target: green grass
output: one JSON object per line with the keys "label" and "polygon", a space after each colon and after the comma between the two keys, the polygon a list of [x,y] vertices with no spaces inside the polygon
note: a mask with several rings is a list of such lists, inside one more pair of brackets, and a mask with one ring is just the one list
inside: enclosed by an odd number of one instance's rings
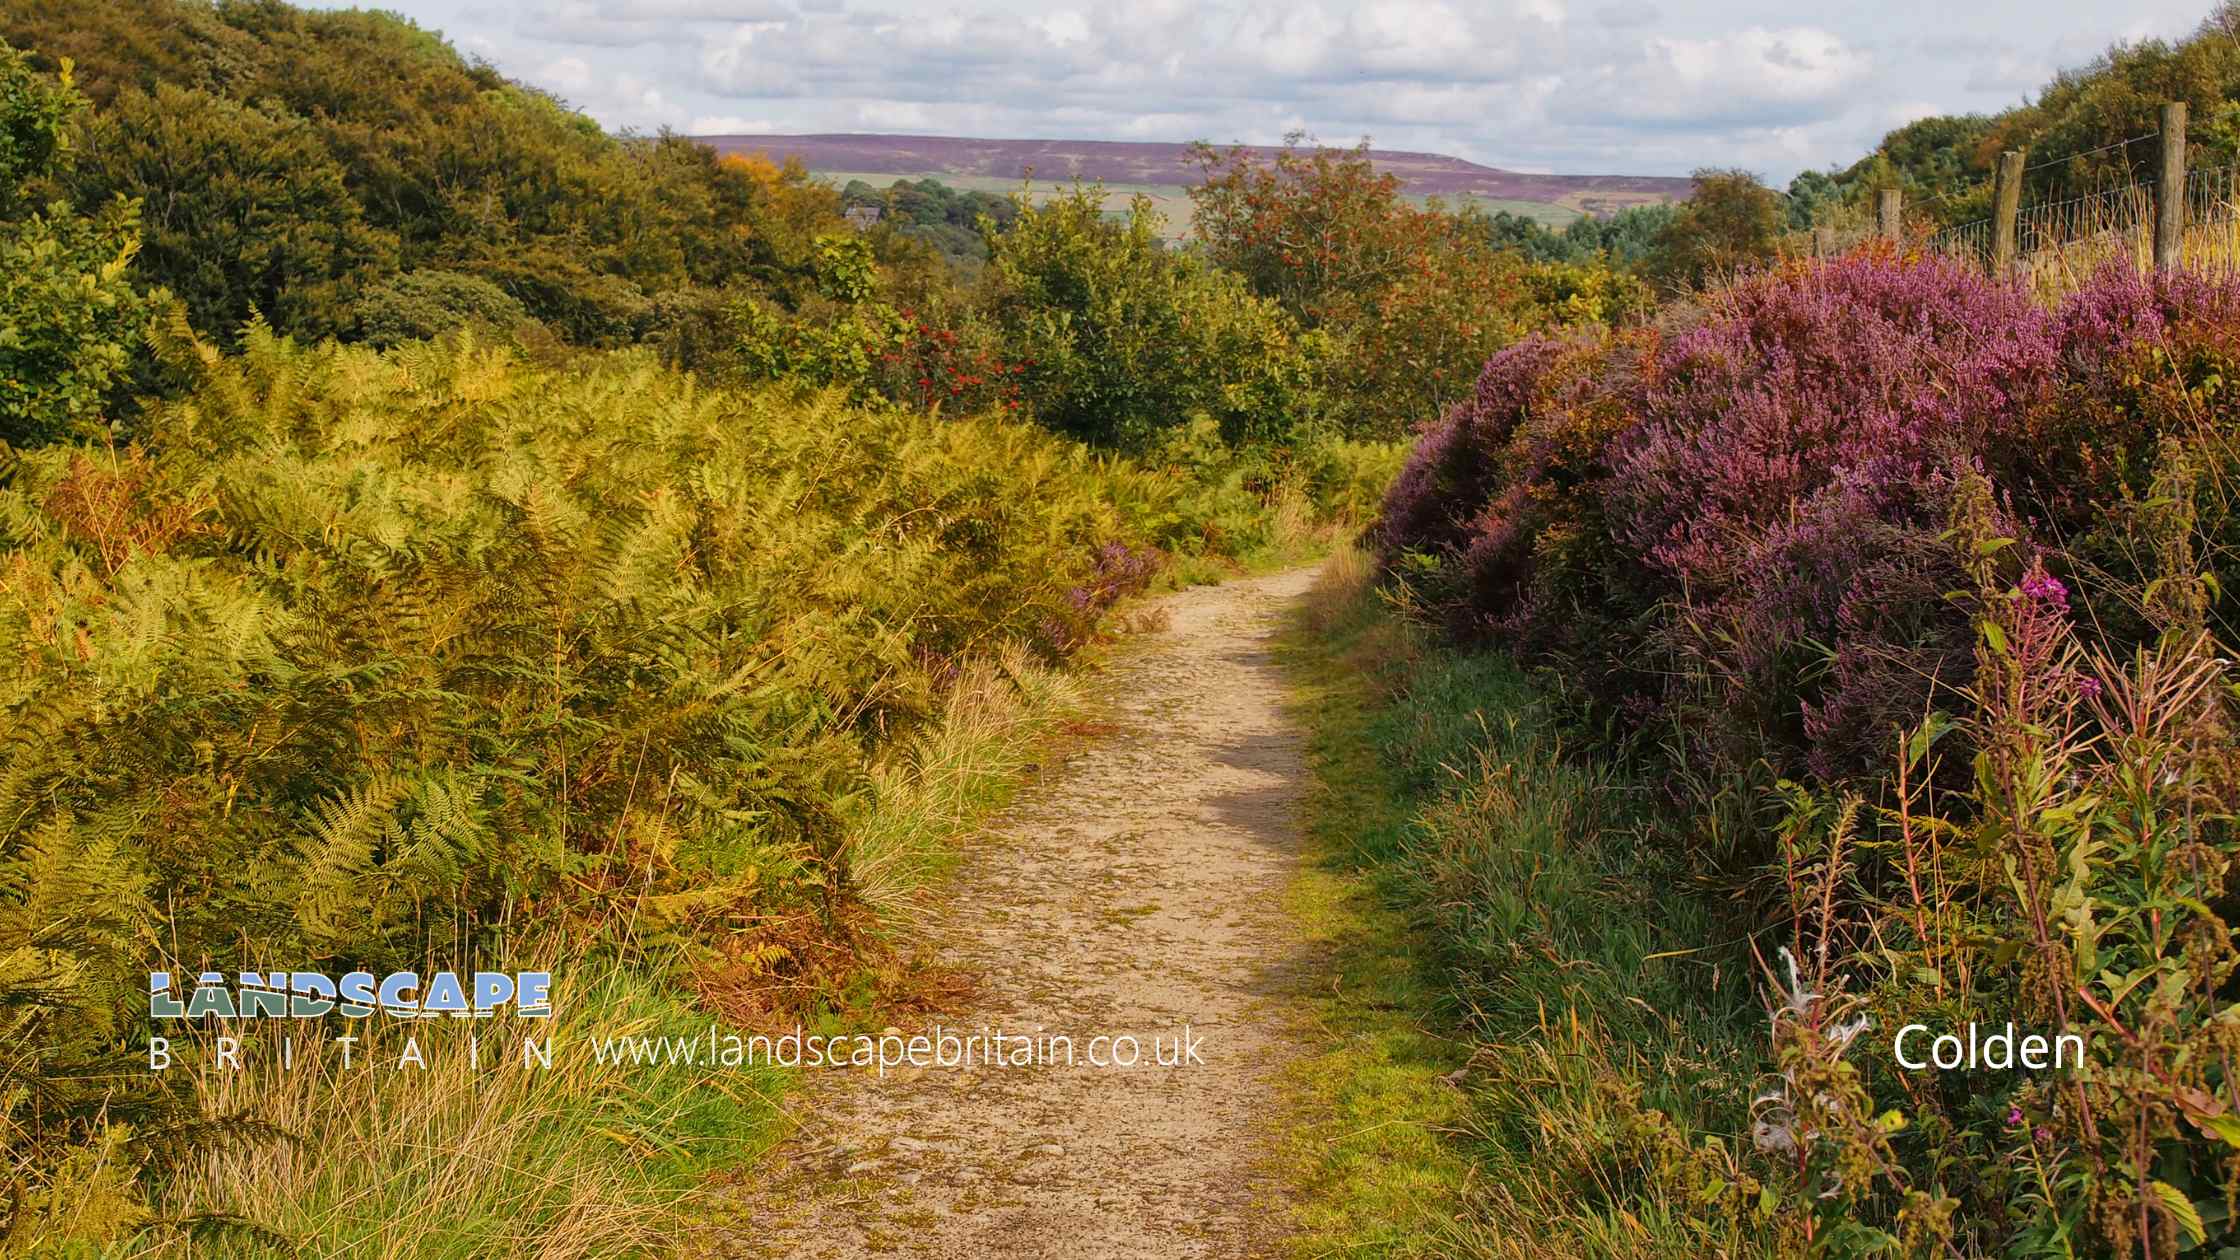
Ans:
{"label": "green grass", "polygon": [[[1300,1190],[1298,1254],[1420,1255],[1439,1224],[1457,1212],[1470,1166],[1451,1134],[1467,1120],[1464,1096],[1448,1078],[1464,1066],[1468,1047],[1434,1031],[1440,1024],[1437,971],[1407,921],[1404,890],[1387,860],[1402,850],[1411,819],[1409,794],[1376,744],[1398,655],[1397,627],[1347,610],[1343,620],[1321,620],[1319,601],[1300,616],[1283,641],[1294,707],[1309,731],[1308,861],[1287,895],[1287,908],[1321,960],[1305,1034],[1314,1049],[1290,1073],[1306,1120],[1287,1152]],[[1340,551],[1332,564],[1347,565],[1356,553]]]}
{"label": "green grass", "polygon": [[1329,948],[1331,977],[1315,1000],[1318,1048],[1297,1074],[1309,1120],[1296,1145],[1306,1254],[1555,1257],[1759,1254],[1769,1246],[1744,1136],[1748,1102],[1765,1062],[1752,970],[1733,926],[1658,866],[1642,784],[1563,747],[1563,728],[1532,682],[1503,657],[1438,650],[1380,604],[1364,558],[1349,549],[1335,555],[1287,646],[1316,775],[1308,814],[1313,860],[1291,898],[1304,929]]}

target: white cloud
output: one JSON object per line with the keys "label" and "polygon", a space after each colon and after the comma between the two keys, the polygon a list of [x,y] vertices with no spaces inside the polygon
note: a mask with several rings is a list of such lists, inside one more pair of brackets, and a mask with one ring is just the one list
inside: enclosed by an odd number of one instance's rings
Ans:
{"label": "white cloud", "polygon": [[589,63],[578,57],[563,57],[545,63],[534,73],[533,80],[539,86],[567,98],[579,98],[591,89],[592,79]]}
{"label": "white cloud", "polygon": [[2190,32],[2207,0],[2130,0],[2116,13],[2102,0],[1882,0],[1872,7],[1845,0],[1493,0],[1140,0],[1128,6],[1061,0],[383,0],[521,78],[554,91],[609,127],[724,132],[886,130],[1007,136],[1271,142],[1298,128],[1342,144],[1367,133],[1381,147],[1435,151],[1522,170],[1674,174],[1705,164],[1744,164],[1781,179],[1803,166],[1848,163],[1896,123],[1928,113],[2002,108],[2119,38]]}
{"label": "white cloud", "polygon": [[857,104],[855,111],[856,119],[862,126],[874,131],[912,132],[929,130],[932,124],[932,116],[924,106],[909,102],[883,101],[867,101]]}
{"label": "white cloud", "polygon": [[1643,40],[1625,55],[1568,81],[1557,109],[1566,116],[1612,123],[1700,128],[1755,124],[1771,129],[1829,117],[1851,106],[1872,68],[1871,58],[1831,32],[1814,28],[1750,29],[1704,39],[1653,37]]}
{"label": "white cloud", "polygon": [[1071,44],[1086,42],[1090,37],[1090,28],[1086,18],[1077,12],[1061,11],[1041,18],[1035,24],[1052,44],[1061,47]]}
{"label": "white cloud", "polygon": [[1596,20],[1604,26],[1614,28],[1636,28],[1654,24],[1660,15],[1656,7],[1642,0],[1616,0],[1616,2],[1599,6],[1595,12]]}

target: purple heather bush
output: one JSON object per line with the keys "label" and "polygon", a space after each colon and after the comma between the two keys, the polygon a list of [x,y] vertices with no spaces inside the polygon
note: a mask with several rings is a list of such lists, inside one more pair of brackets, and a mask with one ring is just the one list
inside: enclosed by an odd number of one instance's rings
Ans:
{"label": "purple heather bush", "polygon": [[1465,546],[1473,533],[1472,524],[1501,486],[1519,479],[1509,460],[1508,440],[1534,407],[1534,395],[1543,377],[1562,361],[1560,342],[1535,336],[1494,355],[1480,374],[1471,398],[1453,406],[1438,421],[1423,428],[1413,454],[1387,494],[1378,534],[1390,546],[1449,549]]}
{"label": "purple heather bush", "polygon": [[[1842,775],[1885,750],[1880,740],[1861,741],[1856,714],[1918,710],[1939,681],[1952,682],[1943,658],[1967,656],[1966,615],[1940,598],[1959,575],[1940,562],[1948,476],[2048,394],[2055,358],[2049,318],[2015,289],[1988,284],[1955,264],[1864,254],[1827,266],[1791,266],[1754,277],[1709,298],[1695,326],[1664,337],[1629,392],[1629,426],[1604,495],[1618,544],[1639,561],[1643,586],[1680,615],[1662,619],[1648,647],[1677,685],[1663,697],[1678,730],[1704,754],[1744,764],[1761,755],[1791,774],[1800,758],[1822,773]],[[1907,632],[1895,643],[1878,633],[1886,627]]]}
{"label": "purple heather bush", "polygon": [[1792,262],[1746,278],[1651,327],[1586,341],[1528,340],[1490,359],[1472,396],[1429,425],[1389,495],[1373,541],[1460,638],[1498,644],[1563,672],[1574,690],[1706,771],[1757,765],[1831,782],[1880,773],[1895,728],[1952,699],[1972,671],[1971,609],[1949,594],[1965,583],[1949,533],[1955,477],[1988,474],[2020,566],[2039,556],[2108,607],[2100,625],[2135,640],[2146,625],[2111,586],[2140,590],[2147,547],[2119,503],[2148,503],[2163,441],[2185,431],[2240,358],[2240,283],[2192,275],[2157,279],[2114,265],[2054,310],[1951,261],[1870,251],[1827,262]]}
{"label": "purple heather bush", "polygon": [[1047,618],[1041,629],[1043,643],[1056,653],[1070,653],[1092,639],[1105,613],[1121,600],[1145,590],[1161,564],[1158,553],[1147,548],[1132,548],[1119,540],[1111,540],[1092,550],[1090,568],[1079,583],[1066,592],[1066,616]]}
{"label": "purple heather bush", "polygon": [[[1488,361],[1474,395],[1427,426],[1372,535],[1388,575],[1462,640],[1497,646],[1558,674],[1603,731],[1666,759],[1664,808],[1645,813],[1638,843],[1687,884],[1733,894],[1741,937],[1786,931],[1811,974],[1771,1008],[1780,1115],[1812,1098],[1814,1127],[1762,1123],[1751,1141],[1762,1212],[1795,1225],[1793,1238],[1887,1242],[1887,1254],[2228,1255],[2240,1238],[2230,1206],[2240,1187],[2232,994],[2240,987],[2239,740],[2229,668],[2240,620],[2224,592],[2240,560],[2240,277],[2108,267],[2052,308],[1942,260],[1868,251],[1832,261],[1785,263],[1703,297],[1652,327],[1518,346]],[[2090,1065],[2073,1075],[1894,1077],[1888,1058],[1846,1049],[1860,1029],[2011,1020],[2080,1032]],[[1823,995],[1845,1019],[1804,1036]]]}

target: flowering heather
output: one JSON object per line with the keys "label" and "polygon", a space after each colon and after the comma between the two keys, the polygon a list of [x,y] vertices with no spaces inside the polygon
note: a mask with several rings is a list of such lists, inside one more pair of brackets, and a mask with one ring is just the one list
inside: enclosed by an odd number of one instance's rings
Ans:
{"label": "flowering heather", "polygon": [[1734,530],[1756,531],[1830,485],[1845,470],[1866,469],[1876,482],[1909,480],[1977,446],[1985,433],[2044,395],[2055,359],[2050,319],[2015,289],[1987,284],[1956,264],[1867,254],[1823,267],[1790,267],[1753,278],[1712,298],[1700,324],[1662,344],[1627,400],[1637,419],[1609,491],[1631,542],[1672,578],[1694,585],[1709,579],[1724,586],[1747,556],[1733,553]]}
{"label": "flowering heather", "polygon": [[1472,396],[1423,428],[1413,455],[1388,492],[1378,534],[1388,548],[1443,549],[1465,545],[1471,533],[1470,521],[1514,474],[1506,459],[1508,439],[1528,411],[1539,382],[1561,359],[1561,343],[1536,336],[1492,356],[1478,379]]}
{"label": "flowering heather", "polygon": [[[1756,907],[1787,903],[1799,958],[1815,942],[1813,989],[1884,1030],[1929,1018],[2080,1029],[2092,1065],[2058,1086],[2041,1079],[1889,1080],[1886,1061],[1814,1030],[1814,1006],[1771,982],[1777,1084],[1752,1103],[1754,1172],[1802,1237],[1867,1225],[1927,1244],[1902,1254],[2204,1254],[2240,1241],[2223,1210],[2239,1139],[2203,1120],[2238,1114],[2229,998],[2240,977],[2240,936],[2229,927],[2240,781],[2226,674],[2240,618],[2223,593],[2240,556],[2240,278],[2109,267],[2052,310],[1947,262],[1870,252],[1750,276],[1662,325],[1585,341],[1524,343],[1488,362],[1474,395],[1426,428],[1374,534],[1387,566],[1455,631],[1559,672],[1606,729],[1663,758],[1672,821],[1641,836],[1689,877]],[[1877,1122],[1795,1127],[1799,1097],[1823,1116],[1904,1120],[1902,1142]]]}
{"label": "flowering heather", "polygon": [[[1558,672],[1604,730],[1658,755],[1668,793],[1638,840],[1693,881],[1734,894],[1747,932],[1787,926],[1820,994],[1883,1032],[1923,1021],[2077,1028],[2091,1062],[2073,1077],[1892,1078],[1888,1060],[1823,1031],[1795,978],[1768,980],[1776,1080],[1751,1103],[1753,1202],[1804,1238],[1885,1237],[1893,1254],[2222,1255],[2240,1240],[2225,1208],[2240,1179],[2231,995],[2240,978],[2240,935],[2230,927],[2240,775],[2227,675],[2240,614],[2225,598],[2240,545],[2240,278],[2109,267],[2051,310],[1947,262],[1868,252],[1753,275],[1660,325],[1586,342],[1524,344],[1488,363],[1475,395],[1426,430],[1375,534],[1387,566],[1456,631]],[[1795,1126],[1798,1098],[1815,1099],[1816,1128]]]}
{"label": "flowering heather", "polygon": [[1066,594],[1067,616],[1047,618],[1041,627],[1042,639],[1054,652],[1070,652],[1091,639],[1103,614],[1121,599],[1145,591],[1161,563],[1157,553],[1147,548],[1132,548],[1122,541],[1111,540],[1092,551],[1089,571]]}
{"label": "flowering heather", "polygon": [[[1667,341],[1635,386],[1629,409],[1636,417],[1606,492],[1609,516],[1660,596],[1689,606],[1658,638],[1658,657],[1702,680],[1701,711],[1678,714],[1698,736],[1722,745],[1740,738],[1739,760],[1770,753],[1781,767],[1789,744],[1801,740],[1815,770],[1838,773],[1879,748],[1848,714],[1921,709],[1925,691],[1946,672],[1920,654],[1949,655],[1966,623],[1939,598],[1935,537],[1945,527],[1938,483],[2048,393],[2055,360],[2050,319],[2014,289],[1990,285],[1954,264],[1869,254],[1824,267],[1791,267],[1753,278],[1713,298],[1700,325]],[[1906,628],[1904,640],[1884,641],[1878,629]],[[1822,672],[1816,644],[1827,648],[1834,667]],[[1859,591],[1874,591],[1874,609],[1860,608]]]}
{"label": "flowering heather", "polygon": [[1595,341],[1533,339],[1493,357],[1469,398],[1429,425],[1388,497],[1375,537],[1391,566],[1412,553],[1411,578],[1460,635],[1495,641],[1566,672],[1587,696],[1636,725],[1677,734],[1682,754],[1710,768],[1769,760],[1776,770],[1835,779],[1876,771],[1893,725],[1945,701],[1971,674],[1970,610],[1948,597],[1962,574],[1948,535],[1954,477],[1986,472],[2018,566],[2045,555],[2066,600],[2085,599],[2106,631],[2136,642],[2148,627],[2117,587],[2138,590],[2158,543],[2144,522],[2163,443],[2193,431],[2226,374],[2240,373],[2240,282],[2196,275],[2158,278],[2111,266],[2055,310],[1946,260],[1867,251],[1834,261],[1788,263],[1708,296],[1682,317]]}

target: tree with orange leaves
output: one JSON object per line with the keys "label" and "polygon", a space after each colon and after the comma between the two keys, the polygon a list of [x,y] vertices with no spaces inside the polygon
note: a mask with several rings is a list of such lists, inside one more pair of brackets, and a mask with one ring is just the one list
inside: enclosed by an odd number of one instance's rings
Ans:
{"label": "tree with orange leaves", "polygon": [[1270,160],[1243,146],[1223,153],[1201,143],[1196,151],[1206,179],[1191,190],[1194,229],[1211,262],[1242,275],[1255,292],[1275,300],[1307,327],[1326,331],[1339,346],[1337,376],[1348,407],[1347,426],[1357,433],[1393,436],[1465,394],[1488,356],[1550,317],[1535,304],[1529,266],[1511,252],[1496,248],[1479,214],[1406,201],[1399,178],[1376,169],[1366,142],[1352,149],[1306,148],[1295,133]]}

